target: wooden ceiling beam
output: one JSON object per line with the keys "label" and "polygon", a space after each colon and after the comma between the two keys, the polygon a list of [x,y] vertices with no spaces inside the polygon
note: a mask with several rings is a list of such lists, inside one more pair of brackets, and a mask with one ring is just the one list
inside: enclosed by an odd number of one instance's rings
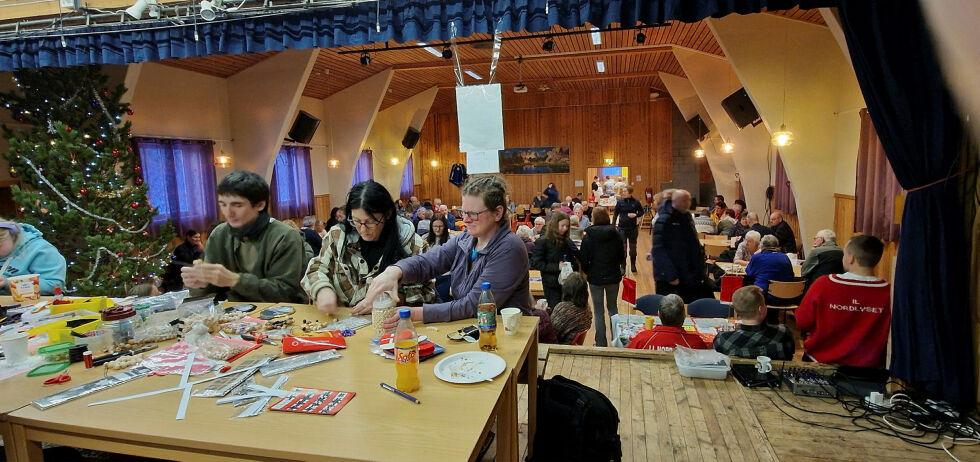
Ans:
{"label": "wooden ceiling beam", "polygon": [[[528,55],[517,57],[499,57],[498,64],[510,64],[517,63],[520,58],[524,62],[541,62],[573,58],[578,58],[594,56],[615,56],[629,54],[636,54],[662,52],[672,52],[673,45],[667,44],[663,45],[637,46],[615,48],[574,51]],[[452,59],[419,63],[405,64],[397,64],[391,67],[396,71],[412,71],[454,67],[456,63]],[[491,59],[480,59],[476,60],[460,60],[460,66],[470,66],[489,63]]]}

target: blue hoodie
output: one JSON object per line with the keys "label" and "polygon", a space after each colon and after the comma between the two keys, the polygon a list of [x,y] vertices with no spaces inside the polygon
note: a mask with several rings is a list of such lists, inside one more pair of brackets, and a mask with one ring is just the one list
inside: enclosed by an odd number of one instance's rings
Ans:
{"label": "blue hoodie", "polygon": [[[42,233],[32,226],[27,224],[19,224],[21,232],[17,237],[16,245],[10,254],[0,259],[0,267],[11,261],[1,276],[7,278],[20,275],[33,274],[40,274],[40,290],[42,295],[52,295],[55,287],[59,286],[64,289],[66,274],[66,260],[53,245],[43,239]],[[0,289],[0,295],[10,295],[9,283]]]}

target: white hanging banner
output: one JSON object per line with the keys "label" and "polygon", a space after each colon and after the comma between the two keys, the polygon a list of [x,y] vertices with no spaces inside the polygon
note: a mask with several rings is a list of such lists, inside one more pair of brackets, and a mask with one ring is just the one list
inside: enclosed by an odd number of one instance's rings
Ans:
{"label": "white hanging banner", "polygon": [[493,173],[499,173],[499,158],[498,151],[488,151],[466,152],[466,168],[468,174]]}
{"label": "white hanging banner", "polygon": [[[504,140],[501,93],[501,84],[480,85],[455,87],[460,145],[459,152],[471,153],[484,152],[491,153],[496,157],[497,151],[505,148]],[[467,171],[472,172],[468,164]]]}

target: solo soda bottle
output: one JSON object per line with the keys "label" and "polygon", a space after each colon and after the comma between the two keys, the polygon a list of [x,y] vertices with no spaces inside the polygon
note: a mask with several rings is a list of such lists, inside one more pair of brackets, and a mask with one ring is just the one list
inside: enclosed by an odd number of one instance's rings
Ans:
{"label": "solo soda bottle", "polygon": [[419,358],[418,353],[418,338],[411,317],[411,310],[402,308],[399,312],[399,320],[394,335],[395,347],[394,351],[397,377],[396,382],[396,389],[408,393],[418,390],[420,386],[418,371]]}
{"label": "solo soda bottle", "polygon": [[478,326],[480,331],[479,344],[481,350],[488,351],[493,351],[497,349],[496,326],[496,321],[497,308],[491,290],[491,286],[489,282],[483,282],[481,285],[482,292],[480,296],[477,311]]}

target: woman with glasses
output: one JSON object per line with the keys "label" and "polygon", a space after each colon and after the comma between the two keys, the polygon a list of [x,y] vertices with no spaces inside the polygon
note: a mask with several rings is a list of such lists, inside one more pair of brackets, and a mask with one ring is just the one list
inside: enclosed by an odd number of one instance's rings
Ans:
{"label": "woman with glasses", "polygon": [[[374,298],[403,284],[429,280],[448,271],[451,272],[451,300],[440,303],[426,303],[421,307],[411,307],[412,320],[427,322],[444,322],[475,317],[482,283],[489,282],[498,308],[516,307],[530,314],[531,302],[529,287],[527,251],[522,241],[510,230],[505,199],[507,184],[501,177],[493,175],[472,175],[462,187],[462,206],[461,215],[466,225],[466,232],[453,237],[445,244],[422,255],[406,258],[390,266],[373,280],[364,299],[354,309],[355,314],[369,313]],[[398,317],[391,317],[385,323],[386,328],[394,328]]]}
{"label": "woman with glasses", "polygon": [[569,236],[570,232],[570,220],[567,214],[559,210],[552,213],[551,218],[545,230],[544,236],[536,241],[531,259],[531,267],[541,272],[542,284],[549,307],[553,309],[562,300],[562,288],[559,282],[559,276],[562,268],[570,263],[573,271],[578,271],[578,251]]}
{"label": "woman with glasses", "polygon": [[430,227],[430,231],[421,236],[428,246],[428,250],[431,250],[445,243],[449,240],[449,226],[445,215],[441,213],[437,213],[432,216]]}
{"label": "woman with glasses", "polygon": [[[425,252],[428,246],[421,236],[417,235],[411,222],[397,215],[395,206],[388,191],[380,183],[368,180],[357,184],[350,190],[343,213],[347,220],[328,230],[319,255],[310,260],[305,276],[301,282],[303,287],[319,309],[329,314],[334,314],[339,306],[353,306],[363,300],[370,284],[383,270],[396,262],[412,255],[419,255]],[[432,302],[435,298],[435,290],[431,278],[390,288],[397,291],[399,299],[410,305]],[[369,301],[367,312],[372,307]]]}
{"label": "woman with glasses", "polygon": [[42,237],[42,233],[29,224],[19,224],[9,220],[0,219],[0,295],[10,295],[8,278],[21,275],[38,274],[40,291],[41,295],[52,295],[55,287],[65,287],[66,271],[66,261],[56,248]]}

